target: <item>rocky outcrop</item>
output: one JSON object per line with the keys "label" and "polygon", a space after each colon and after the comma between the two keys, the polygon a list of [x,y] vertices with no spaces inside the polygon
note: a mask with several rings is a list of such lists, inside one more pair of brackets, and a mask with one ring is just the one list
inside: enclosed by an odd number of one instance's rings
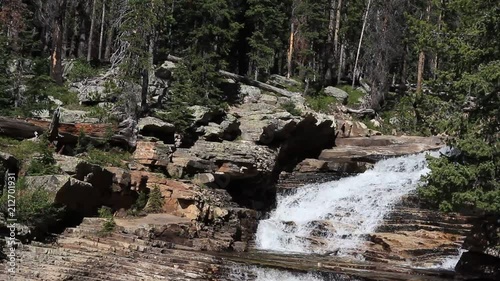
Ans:
{"label": "rocky outcrop", "polygon": [[489,216],[481,219],[476,223],[464,243],[463,248],[467,250],[462,256],[455,269],[466,276],[479,276],[484,279],[493,280],[500,280],[500,216]]}
{"label": "rocky outcrop", "polygon": [[367,249],[363,254],[367,260],[382,262],[398,263],[403,264],[408,263],[414,266],[427,267],[431,267],[436,266],[448,258],[459,255],[459,249],[465,238],[468,234],[472,226],[471,222],[473,218],[457,214],[447,214],[433,210],[429,210],[421,207],[415,203],[415,198],[411,196],[396,205],[391,213],[386,216],[383,224],[379,226],[375,232],[368,237],[366,243]]}
{"label": "rocky outcrop", "polygon": [[319,183],[327,181],[336,180],[344,176],[365,172],[368,169],[372,168],[374,163],[385,158],[419,153],[425,151],[439,149],[445,145],[439,137],[419,137],[373,136],[367,137],[335,138],[335,143],[336,147],[329,149],[322,150],[318,155],[317,159],[313,158],[307,158],[297,164],[292,171],[286,171],[281,173],[277,185],[278,189],[292,189],[298,186],[310,183]]}
{"label": "rocky outcrop", "polygon": [[25,182],[28,189],[43,189],[49,192],[52,198],[52,202],[66,207],[66,211],[71,211],[79,214],[82,216],[91,216],[96,214],[98,208],[102,206],[105,202],[100,190],[89,183],[72,178],[66,175],[50,175],[48,176],[29,176],[25,178]]}
{"label": "rocky outcrop", "polygon": [[415,154],[426,151],[438,149],[444,146],[444,143],[438,138],[433,137],[429,138],[421,137],[394,137],[388,136],[376,137],[368,138],[350,138],[344,140],[340,139],[336,141],[337,147],[323,151],[319,157],[320,160],[332,162],[363,162],[374,163],[381,159],[389,157],[395,157],[404,155]]}
{"label": "rocky outcrop", "polygon": [[138,122],[137,128],[140,135],[145,136],[157,137],[160,140],[170,144],[174,144],[175,125],[165,122],[160,119],[153,117],[144,117],[146,118],[141,118]]}
{"label": "rocky outcrop", "polygon": [[174,150],[174,146],[166,144],[160,141],[155,142],[147,141],[138,141],[137,145],[132,157],[136,163],[153,167],[153,166],[160,167],[167,167],[171,161],[170,162]]}
{"label": "rocky outcrop", "polygon": [[277,153],[269,148],[245,141],[224,142],[209,142],[200,140],[192,147],[188,149],[179,149],[173,154],[171,167],[168,171],[177,171],[175,176],[182,177],[185,175],[207,172],[216,173],[222,173],[233,179],[239,179],[257,176],[261,174],[271,173],[274,167],[275,160]]}

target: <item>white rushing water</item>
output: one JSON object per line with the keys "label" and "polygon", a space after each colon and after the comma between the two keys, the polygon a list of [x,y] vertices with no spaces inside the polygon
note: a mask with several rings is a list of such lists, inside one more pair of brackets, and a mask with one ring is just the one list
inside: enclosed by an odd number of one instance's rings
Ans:
{"label": "white rushing water", "polygon": [[228,275],[230,280],[239,281],[360,281],[360,279],[339,274],[332,273],[328,274],[323,274],[323,276],[313,273],[299,273],[260,267],[250,267],[241,266],[237,267],[234,267]]}
{"label": "white rushing water", "polygon": [[[429,170],[426,165],[425,152],[421,154],[389,159],[378,162],[372,169],[358,175],[336,181],[319,184],[308,185],[298,188],[294,193],[277,197],[277,208],[270,213],[269,219],[260,221],[256,236],[256,245],[259,249],[285,252],[318,253],[332,252],[342,256],[350,256],[354,254],[358,246],[366,239],[364,235],[373,233],[395,204],[403,197],[416,189],[420,180]],[[439,152],[431,152],[432,156],[438,156]]]}

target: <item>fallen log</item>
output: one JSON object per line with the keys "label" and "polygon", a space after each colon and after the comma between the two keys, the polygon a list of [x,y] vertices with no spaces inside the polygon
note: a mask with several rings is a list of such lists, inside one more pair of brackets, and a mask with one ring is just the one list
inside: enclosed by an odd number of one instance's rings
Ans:
{"label": "fallen log", "polygon": [[241,82],[248,85],[260,88],[260,89],[278,94],[282,96],[291,97],[298,96],[301,94],[297,93],[291,92],[268,84],[255,80],[239,75],[225,71],[221,70],[220,69],[219,73],[224,76],[233,79],[238,82]]}
{"label": "fallen log", "polygon": [[[248,85],[260,88],[260,89],[278,94],[282,96],[291,97],[298,96],[301,94],[288,91],[256,80],[250,79],[250,78],[233,73],[222,70],[219,70],[219,73],[223,76]],[[181,62],[182,58],[171,55],[168,55],[167,60],[177,63]]]}
{"label": "fallen log", "polygon": [[371,109],[359,109],[359,110],[348,108],[343,109],[344,113],[349,113],[363,115],[374,115],[376,114],[375,110]]}
{"label": "fallen log", "polygon": [[108,142],[113,145],[122,146],[129,148],[135,147],[137,139],[136,128],[136,122],[133,120],[125,120],[118,125],[108,124],[102,124],[80,123],[76,124],[64,123],[59,123],[58,118],[54,118],[52,122],[43,120],[33,119],[23,119],[0,117],[0,135],[2,135],[17,139],[28,139],[36,137],[47,131],[50,141],[57,140],[58,144],[64,145],[68,144],[73,145],[77,143],[81,131],[92,141],[96,143],[101,142]]}

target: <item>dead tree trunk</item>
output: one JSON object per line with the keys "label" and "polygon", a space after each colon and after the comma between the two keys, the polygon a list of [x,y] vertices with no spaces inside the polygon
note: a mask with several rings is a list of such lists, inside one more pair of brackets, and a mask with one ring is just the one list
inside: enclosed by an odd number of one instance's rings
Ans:
{"label": "dead tree trunk", "polygon": [[106,8],[106,2],[107,1],[103,0],[102,7],[102,15],[101,20],[100,37],[99,43],[98,58],[100,62],[102,59],[102,49],[103,45],[104,29],[105,18]]}
{"label": "dead tree trunk", "polygon": [[136,130],[136,121],[128,119],[120,123],[118,126],[110,124],[96,124],[84,123],[72,124],[59,122],[59,116],[55,115],[52,121],[39,120],[35,119],[26,119],[26,120],[4,117],[0,117],[0,135],[2,135],[21,140],[33,138],[47,132],[52,141],[57,140],[60,145],[76,145],[81,131],[90,139],[96,143],[108,142],[112,144],[132,148],[136,146],[137,137]]}
{"label": "dead tree trunk", "polygon": [[371,3],[372,0],[368,0],[366,11],[364,17],[362,29],[358,46],[355,63],[353,72],[352,83],[352,87],[354,87],[356,79],[355,80],[357,73],[357,69],[362,43],[363,38],[365,30]]}
{"label": "dead tree trunk", "polygon": [[88,41],[87,62],[91,60],[92,51],[93,37],[95,22],[95,16],[96,4],[96,0],[93,0],[92,8],[91,21],[90,31]]}

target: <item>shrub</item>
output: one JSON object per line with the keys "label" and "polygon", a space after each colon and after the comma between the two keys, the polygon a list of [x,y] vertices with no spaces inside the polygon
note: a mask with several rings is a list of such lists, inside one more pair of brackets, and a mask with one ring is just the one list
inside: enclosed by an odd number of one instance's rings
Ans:
{"label": "shrub", "polygon": [[137,215],[142,211],[143,211],[149,199],[149,195],[145,191],[141,191],[140,193],[139,191],[138,197],[135,202],[128,211],[127,214],[132,216],[136,216]]}
{"label": "shrub", "polygon": [[53,156],[53,152],[45,135],[41,135],[38,141],[25,140],[20,142],[12,141],[8,141],[9,145],[5,147],[5,151],[13,155],[23,163],[29,163],[26,169],[27,174],[35,176],[36,175],[47,175],[60,173],[60,171]]}
{"label": "shrub", "polygon": [[[37,230],[37,232],[46,233],[50,225],[52,225],[61,219],[64,212],[64,207],[60,207],[53,204],[53,194],[43,188],[31,189],[27,187],[24,178],[19,178],[16,184],[16,217],[19,223],[26,225]],[[9,213],[8,206],[8,195],[5,191],[0,198],[0,210],[7,218]]]}
{"label": "shrub", "polygon": [[87,153],[86,160],[91,163],[102,166],[112,166],[126,168],[124,161],[128,161],[131,157],[130,153],[119,149],[114,148],[109,151],[105,151],[94,148],[90,148]]}
{"label": "shrub", "polygon": [[149,195],[148,205],[147,207],[147,211],[151,213],[158,213],[162,212],[164,203],[164,200],[160,190],[158,186],[156,185],[155,185]]}
{"label": "shrub", "polygon": [[295,116],[299,116],[303,113],[298,109],[297,110],[295,103],[292,101],[288,101],[282,104],[281,105],[282,108],[291,114]]}
{"label": "shrub", "polygon": [[349,94],[348,100],[348,104],[352,105],[359,104],[360,104],[359,99],[365,96],[365,93],[352,87],[353,86],[346,85],[342,85],[344,86],[339,86],[338,88],[343,90]]}
{"label": "shrub", "polygon": [[330,111],[331,106],[337,103],[337,101],[334,97],[323,95],[325,94],[319,93],[321,94],[306,97],[306,101],[310,108],[318,112],[322,112],[327,113]]}
{"label": "shrub", "polygon": [[99,69],[97,68],[92,67],[89,63],[83,60],[75,60],[71,69],[68,75],[68,79],[72,81],[76,81],[81,80],[99,75]]}
{"label": "shrub", "polygon": [[107,235],[112,232],[115,228],[116,224],[114,220],[111,208],[103,206],[98,211],[99,217],[105,219],[105,220],[102,225],[102,228],[99,234],[102,235]]}

